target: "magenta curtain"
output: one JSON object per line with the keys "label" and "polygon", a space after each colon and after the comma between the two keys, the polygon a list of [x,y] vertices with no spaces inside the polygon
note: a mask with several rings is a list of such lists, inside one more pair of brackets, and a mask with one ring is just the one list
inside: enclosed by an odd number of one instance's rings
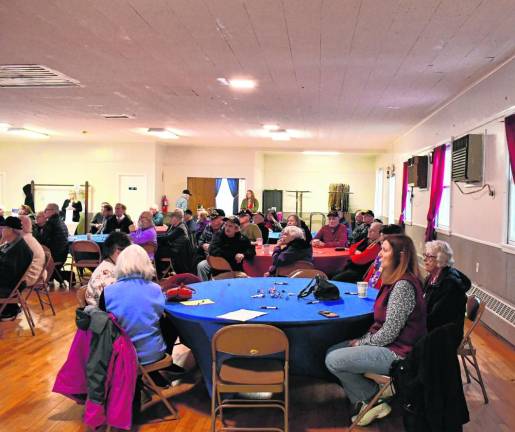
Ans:
{"label": "magenta curtain", "polygon": [[515,181],[515,114],[505,118],[505,125],[507,141],[509,155],[511,170],[514,183]]}
{"label": "magenta curtain", "polygon": [[433,160],[429,207],[427,215],[427,225],[425,235],[425,241],[430,241],[434,239],[435,221],[439,208],[443,191],[443,184],[445,168],[445,159],[446,143],[434,149]]}
{"label": "magenta curtain", "polygon": [[402,191],[401,200],[401,213],[399,217],[399,225],[403,225],[405,221],[405,214],[407,202],[408,180],[408,162],[404,162],[403,165]]}

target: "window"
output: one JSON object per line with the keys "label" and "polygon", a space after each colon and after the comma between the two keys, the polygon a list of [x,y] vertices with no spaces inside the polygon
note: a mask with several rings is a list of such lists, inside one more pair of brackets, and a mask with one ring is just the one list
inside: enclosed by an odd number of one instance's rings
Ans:
{"label": "window", "polygon": [[374,209],[375,216],[378,218],[382,216],[383,191],[383,176],[384,170],[380,167],[376,172],[375,196]]}
{"label": "window", "polygon": [[388,179],[388,193],[389,197],[388,206],[388,223],[390,224],[395,223],[395,175],[391,175]]}
{"label": "window", "polygon": [[509,209],[508,216],[509,220],[508,227],[508,243],[515,246],[515,185],[511,171],[510,170],[509,189]]}
{"label": "window", "polygon": [[445,153],[445,166],[444,175],[442,196],[436,220],[436,228],[450,229],[450,215],[451,193],[451,153],[452,147],[451,145],[447,145]]}

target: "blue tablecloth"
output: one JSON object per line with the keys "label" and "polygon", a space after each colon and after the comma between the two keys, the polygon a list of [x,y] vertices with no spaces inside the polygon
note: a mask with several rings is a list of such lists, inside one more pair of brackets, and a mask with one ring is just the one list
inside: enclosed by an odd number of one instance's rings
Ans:
{"label": "blue tablecloth", "polygon": [[[108,236],[107,234],[95,234],[91,235],[91,240],[95,242],[96,243],[104,243]],[[72,242],[82,240],[88,240],[87,235],[75,235],[73,236],[68,236],[68,242]]]}
{"label": "blue tablecloth", "polygon": [[[377,291],[373,290],[366,299],[361,299],[354,295],[345,294],[345,292],[357,292],[356,285],[340,282],[334,282],[340,289],[342,299],[334,302],[321,302],[317,304],[307,304],[314,299],[312,295],[305,299],[297,299],[297,293],[308,283],[310,279],[258,278],[246,278],[204,282],[191,285],[196,291],[192,299],[212,299],[215,304],[195,306],[185,306],[179,303],[167,303],[166,311],[179,332],[181,338],[191,349],[203,374],[208,391],[211,391],[211,361],[210,346],[212,337],[219,328],[238,322],[217,318],[217,316],[240,309],[249,309],[268,313],[247,322],[254,323],[267,323],[281,328],[288,336],[290,343],[290,369],[293,374],[332,379],[325,367],[325,353],[330,346],[347,339],[358,337],[365,333],[372,321],[372,312]],[[317,313],[322,310],[328,310],[338,313],[340,318],[326,318]],[[273,287],[281,292],[282,298],[271,298],[268,290]],[[260,288],[266,293],[266,298],[251,298]],[[278,310],[261,310],[260,306],[277,306]],[[274,282],[287,282],[289,285],[274,285]]]}

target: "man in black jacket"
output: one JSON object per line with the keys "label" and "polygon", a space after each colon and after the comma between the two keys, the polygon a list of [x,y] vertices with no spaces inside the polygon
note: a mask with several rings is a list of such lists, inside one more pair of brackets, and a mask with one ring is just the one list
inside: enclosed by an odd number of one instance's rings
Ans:
{"label": "man in black jacket", "polygon": [[68,253],[68,230],[65,224],[59,217],[59,205],[52,203],[47,205],[44,211],[44,214],[47,219],[41,233],[36,235],[39,242],[50,249],[54,261],[64,263],[66,260]]}
{"label": "man in black jacket", "polygon": [[129,228],[133,223],[130,217],[126,213],[126,206],[120,202],[115,205],[115,214],[108,219],[106,223],[105,227],[102,233],[107,234],[117,230],[129,234],[130,230]]}
{"label": "man in black jacket", "polygon": [[193,262],[193,249],[187,228],[183,221],[184,213],[181,209],[177,209],[170,214],[170,227],[164,236],[158,236],[158,247],[155,258],[157,270],[159,275],[166,267],[166,263],[161,262],[161,258],[171,258],[173,267],[176,273],[191,273]]}
{"label": "man in black jacket", "polygon": [[[2,234],[0,252],[0,298],[7,298],[25,273],[32,261],[33,253],[22,237],[22,227],[21,222],[18,218],[10,216],[5,219]],[[7,304],[1,315],[2,320],[14,319],[18,314],[20,310],[19,306],[15,304]],[[23,283],[20,289],[25,287]]]}
{"label": "man in black jacket", "polygon": [[[221,257],[225,258],[229,263],[231,267],[234,271],[243,271],[243,259],[249,259],[254,257],[256,253],[254,248],[249,239],[240,233],[240,223],[238,217],[232,216],[225,219],[225,223],[223,229],[219,231],[214,235],[208,251],[209,255]],[[202,261],[197,267],[199,277],[203,280],[209,280],[211,275],[212,271],[207,261]]]}

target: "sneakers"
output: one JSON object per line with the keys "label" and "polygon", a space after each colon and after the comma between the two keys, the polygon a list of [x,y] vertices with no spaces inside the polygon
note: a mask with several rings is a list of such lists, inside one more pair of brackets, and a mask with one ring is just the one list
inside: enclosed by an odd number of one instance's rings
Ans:
{"label": "sneakers", "polygon": [[[383,418],[387,416],[391,413],[392,408],[386,403],[381,399],[369,410],[368,410],[357,424],[359,426],[366,426],[373,422],[374,420]],[[359,414],[365,410],[368,405],[363,401],[358,403],[357,408],[357,413],[351,417],[352,422],[354,423]]]}

